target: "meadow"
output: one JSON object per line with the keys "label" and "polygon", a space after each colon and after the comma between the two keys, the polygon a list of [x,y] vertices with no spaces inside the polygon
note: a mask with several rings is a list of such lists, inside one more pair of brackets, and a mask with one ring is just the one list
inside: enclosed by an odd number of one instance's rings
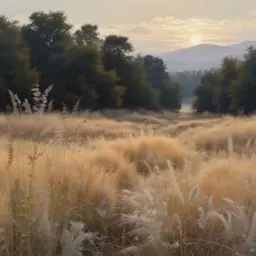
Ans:
{"label": "meadow", "polygon": [[256,255],[256,173],[256,121],[254,117],[249,118],[224,116],[218,117],[208,114],[198,116],[192,113],[150,112],[134,112],[126,110],[105,110],[100,112],[36,114],[13,114],[0,116],[0,170],[1,176],[0,205],[0,255],[25,256],[40,255],[44,256],[121,255],[147,256],[230,255]]}

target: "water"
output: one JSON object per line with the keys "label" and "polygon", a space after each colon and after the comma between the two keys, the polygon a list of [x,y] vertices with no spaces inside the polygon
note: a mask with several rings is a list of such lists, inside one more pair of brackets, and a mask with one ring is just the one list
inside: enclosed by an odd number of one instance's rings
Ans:
{"label": "water", "polygon": [[187,103],[183,103],[181,108],[180,111],[183,112],[191,112],[192,110],[192,105]]}

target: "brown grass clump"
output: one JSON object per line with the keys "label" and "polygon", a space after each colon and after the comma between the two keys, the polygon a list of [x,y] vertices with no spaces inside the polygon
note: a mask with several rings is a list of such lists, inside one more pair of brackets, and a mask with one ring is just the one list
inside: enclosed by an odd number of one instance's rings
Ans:
{"label": "brown grass clump", "polygon": [[245,151],[255,152],[256,126],[256,119],[231,119],[225,120],[209,128],[202,127],[189,130],[180,135],[180,139],[184,140],[190,144],[195,145],[198,150],[203,150],[208,152],[229,151],[232,142],[232,148],[235,152],[242,153]]}
{"label": "brown grass clump", "polygon": [[113,168],[113,166],[117,166],[116,162],[122,161],[133,165],[132,167],[139,173],[147,174],[156,167],[161,168],[166,168],[168,160],[172,162],[173,167],[176,169],[183,169],[187,162],[191,162],[194,166],[200,162],[200,156],[175,139],[162,136],[139,136],[139,137],[124,139],[120,139],[112,141],[104,141],[96,142],[90,145],[94,152],[95,152],[93,158],[89,160],[89,162],[93,161],[94,164],[101,165],[103,169]]}
{"label": "brown grass clump", "polygon": [[231,256],[236,255],[251,256],[255,255],[256,219],[255,130],[256,124],[254,119],[215,118],[211,116],[198,117],[194,115],[163,112],[158,114],[146,113],[134,114],[128,111],[114,112],[109,110],[104,113],[66,114],[39,114],[8,116],[0,116],[0,171],[1,175],[0,208],[0,255],[28,256],[37,255],[56,256],[111,255],[158,256],[218,255]]}
{"label": "brown grass clump", "polygon": [[254,168],[256,163],[254,158],[237,159],[232,157],[228,159],[224,159],[217,157],[199,167],[198,173],[185,172],[177,178],[171,166],[166,172],[153,174],[146,180],[142,180],[140,184],[135,191],[124,191],[124,204],[129,207],[128,213],[123,214],[124,221],[134,225],[133,234],[138,236],[140,242],[136,247],[132,246],[123,250],[126,252],[131,251],[136,255],[169,255],[170,251],[175,255],[215,255],[220,253],[220,255],[252,255],[250,249],[253,253],[255,244],[252,241],[252,237],[255,237],[255,213],[256,207],[255,195],[256,191],[255,186]]}
{"label": "brown grass clump", "polygon": [[143,131],[147,129],[147,125],[124,122],[119,122],[102,117],[100,118],[94,117],[93,114],[88,114],[84,116],[77,116],[73,115],[63,116],[51,114],[47,114],[43,115],[34,115],[4,116],[0,116],[0,131],[3,136],[8,134],[15,138],[28,139],[36,141],[42,141],[46,142],[60,136],[67,142],[70,141],[86,141],[89,139],[96,139],[100,138],[109,139],[127,137],[139,134]]}
{"label": "brown grass clump", "polygon": [[202,129],[209,128],[210,128],[216,124],[219,124],[221,121],[221,119],[209,119],[203,120],[205,119],[193,120],[192,118],[192,120],[180,122],[166,126],[167,127],[162,127],[161,132],[168,135],[177,136],[187,131],[191,131],[191,129],[200,128],[204,128]]}

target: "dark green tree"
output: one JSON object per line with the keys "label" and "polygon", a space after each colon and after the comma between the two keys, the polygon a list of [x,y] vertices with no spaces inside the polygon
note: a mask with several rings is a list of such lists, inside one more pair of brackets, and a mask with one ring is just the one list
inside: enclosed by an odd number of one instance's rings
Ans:
{"label": "dark green tree", "polygon": [[75,41],[77,45],[82,46],[90,44],[95,44],[93,45],[99,46],[100,44],[100,39],[98,29],[98,25],[86,24],[82,26],[81,27],[81,28],[75,31],[74,36]]}
{"label": "dark green tree", "polygon": [[170,78],[166,70],[166,67],[162,59],[155,57],[151,55],[146,55],[144,58],[144,66],[147,77],[147,83],[150,87],[155,89],[160,90],[164,89],[169,83]]}
{"label": "dark green tree", "polygon": [[70,109],[79,99],[81,109],[88,108],[141,108],[152,109],[167,108],[172,109],[180,107],[180,89],[177,83],[172,82],[167,72],[163,60],[150,55],[133,57],[133,46],[126,36],[109,35],[103,40],[99,39],[98,25],[85,24],[72,35],[71,31],[72,25],[68,24],[66,14],[62,12],[51,12],[47,13],[39,11],[30,15],[28,24],[21,27],[15,22],[10,22],[4,16],[0,20],[0,75],[1,107],[6,106],[6,95],[9,89],[23,98],[30,95],[29,90],[34,83],[38,83],[43,90],[50,85],[54,85],[51,95],[54,101],[54,108],[59,110],[64,102]]}
{"label": "dark green tree", "polygon": [[133,46],[132,45],[127,37],[112,35],[108,36],[107,36],[103,42],[102,47],[102,55],[104,68],[106,71],[110,71],[115,70],[119,79],[120,79],[121,84],[124,84],[128,86],[128,82],[131,73],[132,57],[130,56],[133,50]]}
{"label": "dark green tree", "polygon": [[172,82],[170,77],[166,70],[166,67],[162,59],[155,57],[151,55],[146,55],[144,58],[144,66],[146,74],[147,86],[157,91],[158,91],[159,99],[158,108],[162,107],[168,109],[180,109],[181,105],[181,95],[180,84]]}
{"label": "dark green tree", "polygon": [[175,82],[171,82],[171,80],[168,85],[165,87],[164,88],[162,92],[162,105],[165,109],[178,110],[181,108],[181,88],[179,84]]}
{"label": "dark green tree", "polygon": [[35,12],[29,17],[30,23],[22,27],[22,33],[25,41],[28,45],[30,49],[31,55],[31,66],[37,68],[40,72],[40,85],[45,87],[52,83],[53,81],[55,70],[50,69],[48,65],[62,54],[64,54],[72,45],[72,37],[70,32],[72,27],[67,21],[66,15],[62,12],[51,12],[47,13],[43,12]]}
{"label": "dark green tree", "polygon": [[107,72],[102,69],[100,52],[92,45],[87,45],[85,46],[75,46],[68,51],[65,55],[61,55],[59,59],[53,64],[56,68],[56,82],[55,80],[56,87],[55,94],[56,108],[60,108],[63,102],[65,102],[67,106],[71,108],[79,99],[81,109],[88,108],[120,107],[122,103],[121,99],[123,92],[122,87],[118,85],[116,75],[114,71]]}
{"label": "dark green tree", "polygon": [[234,90],[234,85],[238,79],[239,75],[239,71],[240,63],[237,59],[231,58],[224,58],[222,62],[222,65],[220,69],[219,80],[218,88],[216,94],[217,100],[216,105],[217,103],[217,111],[218,113],[227,114],[234,110],[234,95],[232,91]]}
{"label": "dark green tree", "polygon": [[128,38],[121,36],[111,35],[106,37],[103,43],[102,49],[103,61],[105,70],[110,71],[115,71],[118,79],[118,83],[125,86],[125,90],[123,98],[123,106],[126,108],[133,108],[144,107],[148,104],[146,99],[147,95],[146,92],[147,88],[146,87],[145,74],[143,64],[138,58],[132,58],[131,54],[133,50],[133,47]]}
{"label": "dark green tree", "polygon": [[256,92],[256,50],[252,47],[250,47],[245,55],[245,59],[243,64],[241,68],[241,71],[239,80],[235,89],[236,106],[238,110],[242,111],[243,113],[247,115],[252,114],[252,112],[256,110],[256,102],[255,98]]}
{"label": "dark green tree", "polygon": [[217,108],[217,105],[216,92],[219,85],[219,71],[209,71],[203,75],[201,79],[200,85],[194,91],[196,98],[195,102],[193,104],[193,108],[199,113],[206,111],[212,112],[216,112]]}
{"label": "dark green tree", "polygon": [[2,16],[0,18],[0,99],[1,101],[0,106],[1,110],[5,110],[8,103],[9,105],[9,99],[8,90],[11,90],[13,93],[18,94],[21,99],[23,99],[28,96],[29,91],[31,87],[34,83],[37,83],[38,77],[37,70],[30,68],[30,56],[28,48],[23,41],[18,24],[15,20],[14,22],[8,20],[6,17]]}

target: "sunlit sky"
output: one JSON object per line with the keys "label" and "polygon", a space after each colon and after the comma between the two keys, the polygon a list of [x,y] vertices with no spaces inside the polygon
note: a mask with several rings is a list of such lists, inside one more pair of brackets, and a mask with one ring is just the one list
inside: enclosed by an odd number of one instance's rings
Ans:
{"label": "sunlit sky", "polygon": [[202,43],[210,43],[223,45],[248,40],[256,40],[256,0],[147,0],[90,0],[43,0],[0,0],[1,8],[1,13],[6,15],[10,18],[19,20],[23,23],[27,21],[27,17],[34,11],[39,10],[49,11],[50,10],[60,10],[66,12],[69,20],[73,25],[78,26],[85,23],[92,23],[98,25],[102,36],[109,34],[118,34],[128,36],[131,40],[137,51],[150,53],[169,51]]}

